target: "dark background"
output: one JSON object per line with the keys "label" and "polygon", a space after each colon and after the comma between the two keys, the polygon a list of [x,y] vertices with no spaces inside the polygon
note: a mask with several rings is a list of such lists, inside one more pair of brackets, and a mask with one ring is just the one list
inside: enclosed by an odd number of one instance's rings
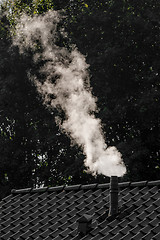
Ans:
{"label": "dark background", "polygon": [[11,3],[7,1],[1,6],[0,21],[0,194],[1,198],[9,194],[11,189],[16,189],[29,187],[52,186],[67,184],[86,184],[96,182],[108,182],[109,178],[102,176],[94,177],[86,172],[83,162],[85,158],[79,146],[70,146],[70,139],[58,129],[54,121],[54,117],[61,113],[56,110],[51,112],[46,109],[34,86],[27,77],[27,70],[32,69],[36,75],[42,63],[35,65],[32,61],[33,52],[27,52],[22,57],[16,47],[12,47],[11,31],[15,30],[16,18],[24,11],[30,15],[42,14],[50,9],[63,10],[62,14],[66,16],[61,23],[68,33],[68,39],[57,39],[58,44],[69,48],[70,44],[76,44],[80,52],[86,56],[86,61],[89,65],[90,81],[93,95],[97,98],[97,104],[100,111],[95,115],[102,120],[104,134],[107,145],[117,147],[122,154],[127,168],[127,174],[118,181],[159,180],[160,168],[160,134],[159,130],[160,120],[160,106],[159,102],[160,90],[160,67],[159,63],[160,51],[160,0],[142,0],[137,2],[132,0],[104,1],[89,0],[83,1],[79,0],[55,0],[42,0],[32,1],[16,0]]}

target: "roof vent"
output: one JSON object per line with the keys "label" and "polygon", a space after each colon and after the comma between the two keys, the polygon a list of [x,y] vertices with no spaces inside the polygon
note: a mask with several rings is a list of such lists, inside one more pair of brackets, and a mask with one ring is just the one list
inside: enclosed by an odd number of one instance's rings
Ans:
{"label": "roof vent", "polygon": [[110,203],[109,212],[109,216],[113,216],[118,214],[118,177],[116,176],[111,176],[110,181]]}
{"label": "roof vent", "polygon": [[92,216],[87,214],[84,214],[83,216],[78,219],[78,231],[81,236],[83,236],[87,234],[91,229],[92,227],[91,228],[92,222]]}

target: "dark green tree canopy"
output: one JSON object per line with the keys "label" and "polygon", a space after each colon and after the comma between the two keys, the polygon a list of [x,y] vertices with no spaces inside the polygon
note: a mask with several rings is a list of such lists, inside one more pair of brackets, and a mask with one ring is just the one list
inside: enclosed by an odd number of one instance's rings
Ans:
{"label": "dark green tree canopy", "polygon": [[159,65],[160,49],[160,40],[159,36],[160,26],[160,2],[156,0],[142,0],[138,2],[130,0],[111,1],[81,0],[76,1],[40,0],[17,0],[13,1],[5,1],[1,4],[0,23],[0,103],[0,193],[3,197],[12,188],[38,187],[43,185],[48,186],[53,186],[61,184],[101,182],[107,182],[108,178],[101,176],[94,177],[86,173],[83,161],[85,157],[78,146],[71,146],[71,141],[56,125],[54,119],[58,114],[64,115],[56,110],[48,111],[42,103],[42,99],[38,94],[35,87],[28,79],[27,72],[29,68],[38,76],[40,67],[43,63],[34,64],[32,58],[33,52],[27,52],[23,55],[19,54],[18,48],[12,46],[12,36],[16,23],[16,19],[23,11],[30,15],[43,14],[50,9],[60,11],[65,17],[60,23],[68,34],[67,39],[58,38],[58,44],[67,48],[72,44],[76,45],[81,53],[85,55],[86,61],[89,65],[90,79],[93,95],[97,97],[97,103],[99,110],[96,114],[102,121],[106,144],[110,146],[115,145],[121,152],[127,168],[127,173],[121,180],[133,181],[142,180],[154,180],[159,179],[160,169],[160,133],[159,129],[160,125],[160,69]]}

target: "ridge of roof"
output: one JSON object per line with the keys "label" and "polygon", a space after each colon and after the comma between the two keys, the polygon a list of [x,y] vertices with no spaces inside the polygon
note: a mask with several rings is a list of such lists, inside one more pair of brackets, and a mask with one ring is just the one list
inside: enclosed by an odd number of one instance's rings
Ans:
{"label": "ridge of roof", "polygon": [[[11,192],[13,194],[17,194],[34,193],[39,193],[50,192],[67,191],[85,190],[96,189],[100,189],[104,188],[106,189],[110,187],[110,183],[106,183],[102,184],[95,183],[93,184],[81,185],[81,184],[65,186],[66,185],[52,187],[34,188],[16,189],[12,189]],[[124,182],[118,183],[119,188],[123,188],[130,187],[130,188],[135,187],[156,186],[160,185],[160,180],[155,180],[157,181],[148,181],[130,182]]]}

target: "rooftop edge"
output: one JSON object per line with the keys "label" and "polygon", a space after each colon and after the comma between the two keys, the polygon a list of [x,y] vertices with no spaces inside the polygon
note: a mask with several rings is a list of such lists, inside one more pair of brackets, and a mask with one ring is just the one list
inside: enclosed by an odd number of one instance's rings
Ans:
{"label": "rooftop edge", "polygon": [[[40,193],[58,191],[70,191],[81,190],[98,189],[109,188],[110,184],[108,183],[101,184],[93,183],[95,184],[81,185],[81,184],[65,186],[61,185],[63,186],[48,187],[38,188],[33,188],[17,189],[12,189],[11,192],[13,194],[17,194],[34,193]],[[119,188],[123,188],[130,187],[130,188],[135,187],[155,186],[160,185],[160,180],[155,180],[157,181],[149,181],[131,182],[126,182],[118,183]]]}

